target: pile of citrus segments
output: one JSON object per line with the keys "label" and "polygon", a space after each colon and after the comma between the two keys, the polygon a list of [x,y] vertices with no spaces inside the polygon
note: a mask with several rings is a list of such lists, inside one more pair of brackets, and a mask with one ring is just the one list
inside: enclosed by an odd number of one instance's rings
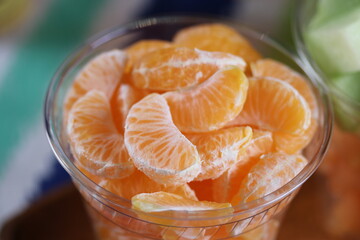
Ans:
{"label": "pile of citrus segments", "polygon": [[278,189],[295,177],[308,162],[300,153],[311,140],[317,128],[317,105],[312,89],[304,77],[282,63],[262,57],[243,36],[233,29],[223,24],[203,24],[180,30],[171,41],[155,40],[141,40],[122,50],[116,49],[99,54],[90,61],[80,70],[68,92],[64,105],[64,118],[68,139],[78,167],[92,180],[118,196],[131,200],[134,209],[147,213],[177,210],[197,210],[225,209],[260,198]]}

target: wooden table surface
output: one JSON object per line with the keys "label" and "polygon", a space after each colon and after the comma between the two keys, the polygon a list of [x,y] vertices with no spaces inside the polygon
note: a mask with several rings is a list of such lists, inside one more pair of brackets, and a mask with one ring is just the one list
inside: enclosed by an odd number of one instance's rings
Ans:
{"label": "wooden table surface", "polygon": [[[94,234],[91,227],[90,222],[84,209],[80,195],[76,190],[73,185],[69,185],[55,191],[33,205],[23,213],[8,221],[3,227],[0,233],[0,239],[5,240],[22,240],[26,239],[47,240],[67,239],[68,240],[95,240]],[[315,175],[306,183],[291,205],[285,218],[281,229],[278,236],[278,240],[338,240],[327,236],[321,227],[323,206],[323,200],[327,197],[324,185],[321,177]]]}

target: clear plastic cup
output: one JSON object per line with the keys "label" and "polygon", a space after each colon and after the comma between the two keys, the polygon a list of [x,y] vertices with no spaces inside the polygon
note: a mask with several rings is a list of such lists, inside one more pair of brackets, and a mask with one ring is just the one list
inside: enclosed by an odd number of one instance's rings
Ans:
{"label": "clear plastic cup", "polygon": [[328,86],[335,117],[334,132],[329,147],[328,153],[319,171],[325,178],[326,190],[329,197],[321,203],[321,208],[326,208],[321,212],[324,220],[322,224],[327,233],[334,237],[344,239],[360,239],[360,134],[360,103],[353,100],[343,91],[336,86],[329,78],[326,73],[326,69],[321,68],[314,59],[306,44],[305,36],[308,27],[317,8],[318,0],[299,0],[297,2],[293,30],[296,45],[299,56],[305,67],[314,71],[320,76],[322,83]]}
{"label": "clear plastic cup", "polygon": [[[303,68],[297,59],[263,34],[258,33],[241,25],[224,20],[194,17],[163,17],[147,19],[120,26],[91,39],[69,57],[59,69],[52,80],[48,90],[45,106],[45,119],[49,140],[53,150],[59,161],[72,178],[75,185],[83,196],[99,239],[217,239],[232,238],[237,239],[268,240],[275,239],[283,215],[287,207],[302,185],[314,172],[321,162],[327,149],[332,127],[332,117],[326,92],[315,73]],[[197,24],[221,22],[229,25],[237,30],[250,41],[259,52],[265,57],[271,57],[287,64],[306,76],[307,76],[317,99],[319,114],[318,123],[319,127],[312,141],[304,151],[304,155],[309,159],[308,165],[293,179],[281,188],[270,194],[260,199],[236,206],[232,214],[226,214],[227,211],[218,210],[196,211],[173,211],[172,217],[155,214],[146,214],[146,220],[140,218],[137,211],[131,209],[131,202],[109,192],[93,182],[76,167],[65,133],[63,119],[63,104],[65,95],[71,85],[75,75],[83,65],[100,52],[116,48],[123,48],[140,39],[156,39],[171,40],[175,32],[182,28]],[[210,213],[215,213],[216,217],[208,217]],[[163,223],[171,221],[171,225]]]}

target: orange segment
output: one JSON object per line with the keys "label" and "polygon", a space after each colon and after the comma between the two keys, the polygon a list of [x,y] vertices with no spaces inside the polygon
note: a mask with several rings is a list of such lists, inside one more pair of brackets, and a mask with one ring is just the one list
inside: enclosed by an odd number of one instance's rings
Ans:
{"label": "orange segment", "polygon": [[246,149],[246,153],[242,156],[239,157],[242,158],[246,158],[251,157],[249,158],[258,157],[265,153],[267,153],[273,150],[273,140],[272,133],[268,131],[266,131],[254,129],[253,132],[253,137]]}
{"label": "orange segment", "polygon": [[187,88],[198,84],[206,80],[218,70],[224,67],[231,65],[244,69],[246,64],[241,58],[225,53],[200,51],[196,49],[170,47],[156,50],[150,54],[145,55],[142,59],[135,64],[132,73],[132,81],[136,87],[152,90],[161,91],[177,90],[183,88]]}
{"label": "orange segment", "polygon": [[[221,209],[221,211],[208,211],[203,213],[204,217],[208,218],[226,216],[232,214],[233,210],[230,203],[220,203],[204,201],[197,201],[188,199],[176,194],[164,192],[158,192],[154,193],[144,193],[136,195],[132,199],[132,209],[140,211],[138,213],[141,218],[145,220],[152,221],[161,224],[171,225],[177,222],[175,219],[167,218],[155,218],[150,216],[140,212],[148,213],[158,213],[158,215],[170,217],[181,217],[181,213],[182,211],[186,216],[187,212],[193,211],[214,210]],[[220,218],[218,219],[212,219],[207,221],[207,224],[219,224],[229,219]],[[192,221],[192,225],[195,227],[197,223]]]}
{"label": "orange segment", "polygon": [[287,66],[281,63],[271,59],[261,59],[250,65],[252,72],[253,76],[258,77],[273,77],[287,82],[295,88],[304,98],[307,102],[309,106],[312,111],[312,117],[316,119],[318,114],[317,111],[317,104],[316,99],[310,86],[307,80],[301,75]]}
{"label": "orange segment", "polygon": [[224,52],[233,54],[242,57],[247,63],[256,61],[262,57],[251,45],[246,39],[233,29],[225,25],[221,24],[203,24],[183,29],[178,32],[173,40],[175,44],[191,48],[196,48],[207,51]]}
{"label": "orange segment", "polygon": [[289,154],[293,154],[297,152],[306,147],[313,137],[316,131],[318,124],[317,125],[318,112],[316,99],[310,86],[306,79],[301,75],[287,66],[281,63],[271,59],[261,59],[256,62],[251,64],[252,72],[254,76],[265,76],[274,77],[287,82],[295,88],[304,98],[307,102],[311,110],[312,118],[310,126],[305,130],[303,134],[290,134],[282,133],[277,135],[275,139],[278,151],[283,151]]}
{"label": "orange segment", "polygon": [[179,130],[173,123],[170,110],[164,97],[158,94],[150,94],[137,103],[132,106],[126,120],[125,133],[125,145],[137,168],[142,171],[153,180],[161,184],[180,185],[191,181],[199,174],[201,165],[199,155],[195,147]]}
{"label": "orange segment", "polygon": [[128,84],[124,83],[122,83],[117,90],[115,98],[115,103],[112,104],[113,111],[114,115],[114,120],[119,129],[122,133],[124,131],[125,121],[129,111],[133,104],[134,104],[140,100],[145,96],[148,94],[143,90],[137,89],[134,87]]}
{"label": "orange segment", "polygon": [[131,175],[125,178],[121,179],[108,179],[101,182],[99,185],[111,192],[119,196],[130,200],[134,196],[141,193],[151,193],[160,191],[164,191],[172,193],[177,194],[186,198],[194,200],[197,200],[195,193],[187,184],[184,184],[179,186],[163,185],[156,182],[151,179],[139,170],[135,170]]}
{"label": "orange segment", "polygon": [[243,151],[243,147],[252,139],[252,129],[249,127],[233,127],[235,128],[221,129],[213,132],[187,135],[185,136],[196,146],[200,156],[201,162],[201,171],[195,180],[198,181],[209,179],[214,179],[218,177],[230,168],[236,163],[239,153]]}
{"label": "orange segment", "polygon": [[117,130],[113,122],[109,100],[104,93],[96,90],[92,90],[82,97],[75,103],[70,112],[67,126],[67,130],[73,155],[81,165],[93,174],[110,178],[122,178],[131,174],[134,169],[133,164],[128,154],[124,145],[123,136]]}
{"label": "orange segment", "polygon": [[128,55],[129,59],[127,64],[129,69],[130,68],[145,55],[154,51],[161,48],[164,48],[172,46],[171,42],[160,40],[151,39],[147,40],[141,40],[136,42],[130,46],[125,49],[125,51]]}
{"label": "orange segment", "polygon": [[195,87],[183,90],[165,93],[164,96],[168,102],[175,125],[183,132],[206,132],[216,130],[221,128],[229,121],[233,119],[239,114],[243,107],[246,98],[248,87],[248,80],[242,71],[236,67],[227,67],[227,68],[220,70],[213,75],[206,81]]}
{"label": "orange segment", "polygon": [[64,107],[65,115],[66,117],[68,112],[76,101],[78,99],[89,91],[92,90],[97,90],[103,92],[106,96],[111,97],[122,76],[125,67],[125,63],[127,58],[125,53],[120,50],[113,50],[106,52],[102,53],[94,58],[82,68],[75,78],[74,82],[65,99]]}
{"label": "orange segment", "polygon": [[271,152],[273,149],[273,143],[272,132],[264,131],[253,129],[253,136],[250,142],[247,144],[245,153],[239,156],[238,160],[229,170],[224,173],[218,178],[212,181],[213,187],[213,197],[214,201],[219,202],[227,202],[231,201],[232,197],[237,193],[240,187],[242,181],[248,173],[252,167],[256,164],[260,156],[260,155]]}
{"label": "orange segment", "polygon": [[271,154],[262,155],[256,165],[252,167],[249,173],[244,179],[241,184],[240,189],[233,198],[231,202],[234,205],[241,203],[249,202],[260,198],[280,188],[292,179],[306,166],[307,162],[305,158],[300,155],[288,155],[281,153],[269,153]]}
{"label": "orange segment", "polygon": [[311,141],[315,134],[317,130],[318,125],[317,120],[313,119],[312,117],[310,126],[306,129],[304,133],[300,134],[296,134],[278,133],[274,136],[274,140],[276,148],[276,151],[281,151],[285,152],[289,154],[293,154],[297,153],[306,147]]}
{"label": "orange segment", "polygon": [[289,84],[284,81],[269,77],[261,77],[259,78],[253,78],[249,79],[249,89],[247,98],[242,112],[232,121],[227,125],[230,126],[247,125],[264,130],[272,131],[275,138],[278,133],[293,134],[299,135],[304,133],[309,128],[311,121],[311,112],[309,106],[301,95]]}

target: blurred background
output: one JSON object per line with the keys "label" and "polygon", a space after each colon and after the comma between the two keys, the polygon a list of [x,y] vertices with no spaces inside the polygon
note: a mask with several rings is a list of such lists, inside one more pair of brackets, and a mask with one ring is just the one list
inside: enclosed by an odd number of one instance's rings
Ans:
{"label": "blurred background", "polygon": [[236,22],[243,23],[272,37],[286,47],[291,50],[292,46],[290,27],[292,0],[183,0],[179,1],[169,0],[75,0],[0,0],[0,7],[0,187],[0,228],[7,221],[47,194],[65,185],[70,182],[70,178],[58,163],[51,150],[46,138],[43,116],[43,105],[46,89],[57,68],[71,52],[93,34],[140,18],[163,15],[182,14],[219,16],[231,19]]}

